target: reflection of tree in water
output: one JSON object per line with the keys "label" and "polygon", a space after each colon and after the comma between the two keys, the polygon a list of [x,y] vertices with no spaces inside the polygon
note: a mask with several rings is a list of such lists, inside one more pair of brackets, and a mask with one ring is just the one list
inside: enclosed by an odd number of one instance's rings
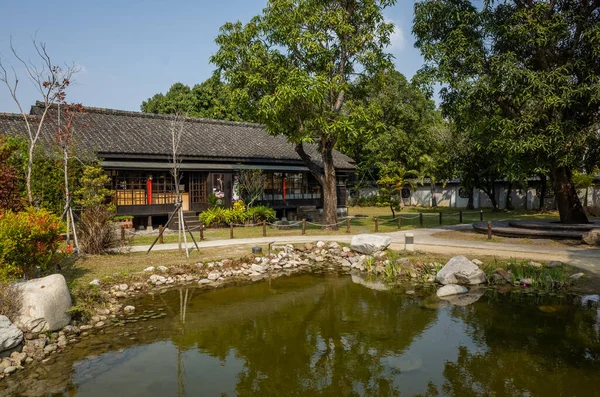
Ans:
{"label": "reflection of tree in water", "polygon": [[241,395],[259,394],[264,395],[358,395],[399,396],[392,383],[392,373],[380,363],[383,356],[401,354],[424,329],[436,319],[436,312],[423,310],[411,299],[384,292],[377,292],[350,283],[348,277],[330,279],[327,283],[319,282],[298,290],[272,290],[247,299],[248,306],[238,300],[235,305],[214,308],[214,313],[204,312],[197,322],[189,314],[183,341],[173,337],[173,343],[182,343],[187,347],[195,346],[205,353],[224,359],[232,348],[237,356],[245,361],[245,370],[238,375],[237,393]]}
{"label": "reflection of tree in water", "polygon": [[[480,304],[462,308],[453,308],[453,316],[461,318],[467,326],[470,335],[483,349],[477,353],[460,346],[458,360],[445,364],[443,394],[454,396],[479,396],[490,395],[523,396],[531,395],[548,396],[600,395],[598,375],[600,371],[600,334],[598,326],[598,304],[591,304],[582,308],[569,304],[555,305],[550,298],[511,296],[492,296],[488,299],[484,298]],[[506,309],[510,304],[511,310]]]}

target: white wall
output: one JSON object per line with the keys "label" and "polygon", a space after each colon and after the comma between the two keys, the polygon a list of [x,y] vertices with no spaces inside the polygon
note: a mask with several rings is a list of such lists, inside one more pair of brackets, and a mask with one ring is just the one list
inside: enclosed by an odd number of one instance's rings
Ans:
{"label": "white wall", "polygon": [[[467,208],[468,198],[461,198],[458,194],[460,187],[457,183],[450,183],[445,186],[441,184],[437,184],[435,194],[439,207]],[[539,198],[536,194],[536,188],[531,186],[526,189],[512,189],[512,204],[514,209],[533,209],[537,210],[539,207]],[[429,185],[423,186],[419,185],[416,190],[411,190],[411,196],[407,199],[403,199],[405,205],[418,206],[431,206],[431,193]],[[473,202],[475,208],[487,208],[491,207],[491,201],[487,195],[482,191],[475,189]],[[589,189],[587,194],[588,206],[600,206],[600,185]],[[500,181],[496,187],[496,199],[500,208],[505,208],[506,202],[506,184]],[[359,190],[361,197],[372,197],[377,195],[377,188],[372,187]],[[545,197],[545,208],[549,210],[556,209],[555,201],[553,197]],[[581,190],[579,195],[582,202],[584,202],[585,190]]]}

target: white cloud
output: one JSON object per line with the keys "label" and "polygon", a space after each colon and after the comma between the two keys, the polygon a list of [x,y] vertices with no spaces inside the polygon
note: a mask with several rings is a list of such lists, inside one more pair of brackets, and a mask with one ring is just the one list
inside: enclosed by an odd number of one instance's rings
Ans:
{"label": "white cloud", "polygon": [[404,50],[406,46],[406,39],[403,31],[401,26],[396,22],[388,18],[385,18],[385,23],[394,23],[394,32],[390,36],[390,50],[393,52],[400,52]]}

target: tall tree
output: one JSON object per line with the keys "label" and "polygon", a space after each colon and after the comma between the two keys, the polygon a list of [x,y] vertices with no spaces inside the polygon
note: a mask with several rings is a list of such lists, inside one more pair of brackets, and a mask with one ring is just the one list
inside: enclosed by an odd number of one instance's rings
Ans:
{"label": "tall tree", "polygon": [[218,76],[215,75],[190,89],[190,87],[181,83],[174,83],[166,94],[159,93],[143,102],[140,109],[145,113],[174,114],[178,112],[185,112],[190,117],[196,117],[222,120],[241,121],[254,121],[251,107],[244,107],[236,105],[231,97],[231,90],[229,85],[223,83]]}
{"label": "tall tree", "polygon": [[[348,105],[353,101],[349,91],[352,79],[358,75],[372,74],[390,65],[390,55],[384,52],[394,28],[392,24],[384,22],[382,9],[394,4],[396,0],[270,0],[260,16],[255,17],[245,25],[240,22],[224,24],[216,41],[220,49],[210,58],[227,83],[231,85],[234,96],[239,103],[252,104],[257,113],[257,120],[265,125],[268,132],[274,135],[284,134],[295,145],[297,153],[323,188],[324,207],[323,212],[324,223],[330,225],[337,224],[336,174],[333,159],[333,150],[341,136],[353,130],[353,118],[362,108]],[[317,143],[319,156],[314,157],[305,151],[304,143]]]}
{"label": "tall tree", "polygon": [[[338,148],[357,162],[359,179],[379,179],[381,170],[391,162],[399,163],[406,168],[423,170],[429,176],[437,177],[438,170],[444,169],[441,165],[446,160],[445,147],[447,126],[441,115],[435,108],[435,103],[427,98],[425,93],[412,84],[399,72],[393,69],[388,69],[376,75],[358,79],[352,86],[352,96],[361,100],[353,103],[357,108],[353,122],[354,129],[347,134],[342,135],[338,141]],[[443,179],[441,173],[439,179]]]}
{"label": "tall tree", "polygon": [[413,30],[417,38],[416,44],[427,62],[421,72],[432,80],[445,84],[441,91],[442,107],[461,127],[470,130],[472,138],[477,145],[484,146],[502,168],[507,164],[531,173],[537,168],[548,168],[562,223],[588,222],[572,181],[573,170],[580,168],[589,148],[586,143],[595,132],[594,126],[600,119],[600,3],[596,1],[554,0],[505,0],[485,2],[481,5],[469,0],[423,0],[415,4],[415,18]]}
{"label": "tall tree", "polygon": [[32,191],[32,174],[34,163],[34,156],[36,148],[48,119],[50,110],[55,104],[65,103],[66,89],[71,83],[73,75],[79,71],[74,64],[61,67],[54,62],[46,50],[46,44],[35,39],[32,40],[34,49],[38,59],[37,63],[27,60],[18,54],[11,41],[10,49],[14,57],[23,67],[28,78],[41,97],[39,104],[41,110],[40,114],[30,115],[24,109],[19,98],[18,91],[20,79],[14,67],[8,69],[12,69],[12,75],[8,72],[7,67],[0,61],[0,80],[7,88],[11,97],[17,106],[23,118],[26,133],[25,136],[28,142],[28,157],[25,180],[29,204],[33,205],[34,198]]}

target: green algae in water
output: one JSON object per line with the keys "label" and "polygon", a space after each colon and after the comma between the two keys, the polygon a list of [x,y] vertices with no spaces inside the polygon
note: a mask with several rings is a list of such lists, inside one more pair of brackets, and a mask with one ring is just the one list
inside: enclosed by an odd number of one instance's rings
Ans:
{"label": "green algae in water", "polygon": [[34,366],[1,381],[0,394],[19,396],[57,395],[74,396],[255,396],[339,396],[354,395],[389,396],[600,396],[600,327],[598,298],[570,296],[560,298],[547,295],[505,294],[489,291],[474,304],[463,307],[453,306],[430,295],[408,294],[375,290],[356,284],[347,276],[329,275],[322,277],[305,275],[216,290],[182,289],[133,301],[140,312],[165,314],[145,323],[131,323],[105,329],[105,334],[87,338],[64,353],[54,356],[55,364]]}

